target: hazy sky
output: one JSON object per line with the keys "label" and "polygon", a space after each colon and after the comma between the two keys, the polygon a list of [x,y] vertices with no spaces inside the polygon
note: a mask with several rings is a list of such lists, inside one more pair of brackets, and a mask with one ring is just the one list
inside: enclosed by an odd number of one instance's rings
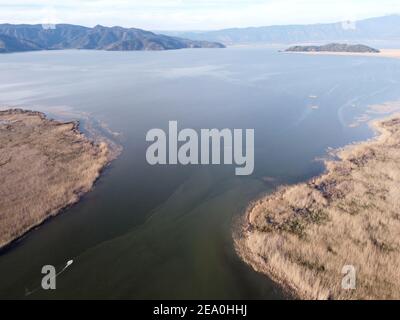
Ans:
{"label": "hazy sky", "polygon": [[195,30],[218,29],[230,27],[264,26],[265,25],[282,24],[330,22],[359,19],[390,14],[400,14],[400,0],[106,0],[44,0],[40,1],[24,0],[0,0],[0,23],[70,23],[91,26],[98,24],[109,26],[116,25],[154,30]]}

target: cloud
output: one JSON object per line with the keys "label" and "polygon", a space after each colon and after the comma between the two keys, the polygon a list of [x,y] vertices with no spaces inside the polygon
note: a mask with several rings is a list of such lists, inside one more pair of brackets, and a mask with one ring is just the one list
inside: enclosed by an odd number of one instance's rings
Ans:
{"label": "cloud", "polygon": [[396,13],[400,13],[400,1],[396,0],[294,0],[64,0],[63,2],[51,0],[34,1],[30,0],[0,0],[0,23],[71,23],[92,26],[98,24],[109,25],[120,25],[128,27],[138,27],[153,30],[194,30],[217,29],[231,27],[260,26],[278,24],[299,24],[353,20],[369,17]]}

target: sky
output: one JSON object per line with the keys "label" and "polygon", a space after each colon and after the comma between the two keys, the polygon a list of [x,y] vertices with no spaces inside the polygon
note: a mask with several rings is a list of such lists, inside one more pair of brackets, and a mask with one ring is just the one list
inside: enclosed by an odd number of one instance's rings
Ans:
{"label": "sky", "polygon": [[36,1],[28,0],[0,0],[0,23],[67,23],[91,26],[99,24],[107,26],[119,25],[125,27],[134,27],[151,30],[211,30],[235,27],[264,26],[270,25],[323,23],[362,19],[392,14],[400,14],[400,0],[394,0],[61,0],[41,0]]}

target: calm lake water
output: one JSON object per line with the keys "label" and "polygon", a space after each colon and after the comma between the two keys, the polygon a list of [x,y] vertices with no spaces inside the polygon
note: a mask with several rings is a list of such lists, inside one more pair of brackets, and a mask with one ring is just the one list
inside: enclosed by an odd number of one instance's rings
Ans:
{"label": "calm lake water", "polygon": [[[185,50],[161,52],[125,52],[59,51],[0,55],[0,106],[15,106],[47,111],[63,109],[88,113],[122,135],[120,141],[124,148],[123,153],[105,172],[92,191],[81,202],[27,235],[17,244],[0,255],[0,298],[159,298],[276,299],[285,298],[277,287],[265,277],[254,272],[236,257],[232,242],[232,224],[250,201],[264,192],[271,192],[274,186],[266,182],[265,177],[275,178],[276,183],[293,183],[321,173],[323,166],[315,158],[323,156],[328,147],[337,147],[372,136],[367,126],[349,127],[355,117],[362,114],[368,105],[399,99],[400,60],[379,58],[292,55],[280,53],[273,48],[242,48]],[[179,128],[255,128],[255,173],[248,177],[236,177],[232,166],[149,166],[145,161],[146,132],[153,128],[167,128],[169,120],[177,120]],[[57,278],[57,291],[39,291],[42,266],[50,264],[61,270],[68,259],[74,259],[74,264]]]}

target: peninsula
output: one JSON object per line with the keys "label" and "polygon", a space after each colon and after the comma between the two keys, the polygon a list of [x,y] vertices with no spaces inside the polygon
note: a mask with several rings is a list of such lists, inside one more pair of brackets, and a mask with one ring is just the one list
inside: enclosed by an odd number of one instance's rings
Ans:
{"label": "peninsula", "polygon": [[[294,297],[308,299],[400,299],[400,274],[397,269],[400,264],[400,216],[399,212],[400,176],[400,114],[387,119],[373,122],[373,127],[379,134],[375,139],[343,148],[336,153],[338,160],[326,161],[326,173],[305,183],[284,187],[272,194],[264,196],[249,207],[242,226],[235,236],[236,250],[242,258],[257,271],[267,275],[281,285]],[[354,269],[356,278],[354,290],[343,288],[342,283],[344,277],[343,270],[349,266]]]}
{"label": "peninsula", "polygon": [[47,50],[79,49],[92,50],[122,51],[163,50],[167,50],[187,48],[224,48],[224,45],[217,42],[201,41],[196,41],[159,34],[136,28],[108,27],[98,25],[92,28],[76,25],[65,24],[49,25],[26,25],[0,24],[0,53],[6,53],[30,51]]}
{"label": "peninsula", "polygon": [[106,142],[94,143],[79,132],[77,122],[63,122],[47,119],[43,113],[16,109],[0,111],[0,246],[0,250],[49,218],[56,215],[63,209],[77,202],[81,196],[90,191],[103,168],[111,161],[114,156]]}

